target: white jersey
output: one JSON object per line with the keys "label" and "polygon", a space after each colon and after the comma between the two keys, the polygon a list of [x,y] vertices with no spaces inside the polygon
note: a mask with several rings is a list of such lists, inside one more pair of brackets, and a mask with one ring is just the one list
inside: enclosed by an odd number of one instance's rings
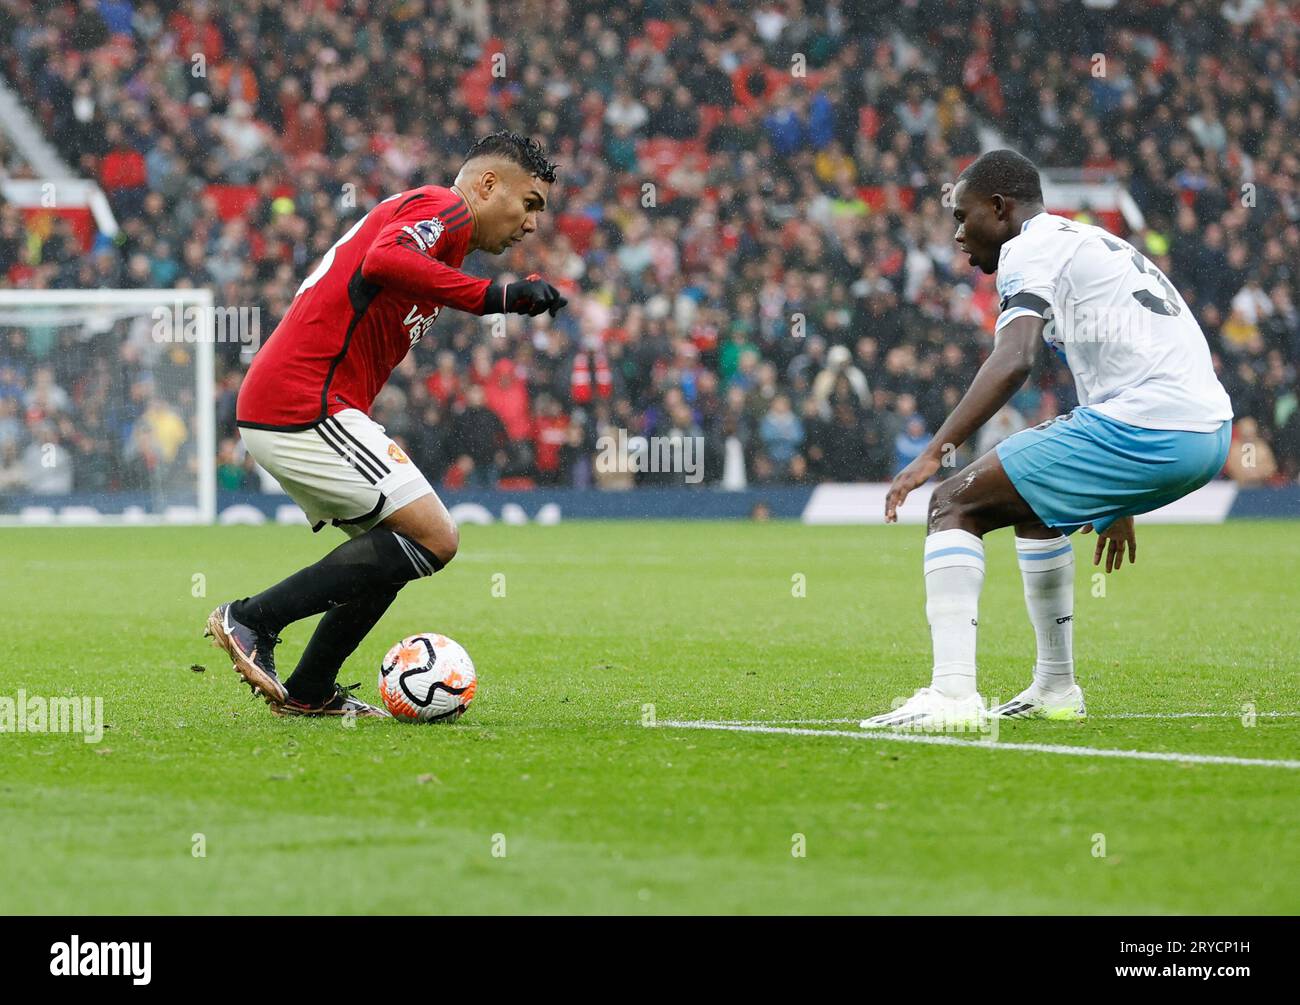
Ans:
{"label": "white jersey", "polygon": [[1159,269],[1127,243],[1103,229],[1042,212],[1023,224],[1021,233],[1002,246],[996,279],[1002,308],[995,330],[999,331],[1018,316],[1031,315],[1045,318],[1044,340],[1065,361],[1073,375],[1080,404],[1124,423],[1145,428],[1211,432],[1233,416],[1230,399],[1214,372],[1206,339],[1190,309]]}

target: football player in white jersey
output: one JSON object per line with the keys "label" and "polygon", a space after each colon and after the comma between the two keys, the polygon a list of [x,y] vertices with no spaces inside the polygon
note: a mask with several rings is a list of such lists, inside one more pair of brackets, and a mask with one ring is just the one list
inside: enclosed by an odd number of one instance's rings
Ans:
{"label": "football player in white jersey", "polygon": [[[1045,213],[1038,171],[1030,161],[1011,150],[985,153],[963,172],[953,193],[956,241],[975,267],[996,276],[1002,311],[997,321],[994,349],[927,449],[894,478],[886,499],[885,520],[892,523],[905,498],[939,471],[945,454],[965,442],[1023,386],[1044,342],[1066,361],[1074,377],[1080,405],[1068,413],[1014,435],[935,488],[929,508],[923,567],[934,655],[932,682],[895,710],[862,721],[863,728],[964,729],[983,723],[986,716],[1078,720],[1087,716],[1083,694],[1075,680],[1072,647],[1074,557],[1068,536],[1077,530],[1098,532],[1094,565],[1105,555],[1107,573],[1136,558],[1133,517],[1176,500],[1210,481],[1226,462],[1233,418],[1229,398],[1215,375],[1205,338],[1189,308],[1159,269],[1126,242],[1099,228]],[[976,687],[976,640],[979,597],[984,576],[984,534],[1013,526],[1028,610],[1038,644],[1031,686],[1009,702],[988,710]]]}

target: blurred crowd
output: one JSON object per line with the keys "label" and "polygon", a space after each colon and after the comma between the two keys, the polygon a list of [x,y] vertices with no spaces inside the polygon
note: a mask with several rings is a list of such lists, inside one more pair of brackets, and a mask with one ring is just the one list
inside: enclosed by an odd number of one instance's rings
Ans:
{"label": "blurred crowd", "polygon": [[[927,444],[991,347],[998,300],[992,284],[957,255],[943,189],[993,136],[1051,168],[1081,169],[1087,179],[1121,181],[1147,221],[1130,239],[1167,273],[1200,319],[1238,418],[1227,474],[1244,482],[1293,482],[1300,471],[1300,275],[1300,13],[1277,0],[1123,3],[1106,0],[739,2],[542,0],[505,5],[475,0],[230,0],[83,0],[61,3],[0,0],[0,68],[76,173],[100,181],[122,230],[83,249],[66,218],[0,208],[0,285],[24,288],[212,288],[218,304],[257,307],[264,338],[283,315],[304,275],[351,223],[387,194],[423,184],[449,184],[473,139],[501,127],[538,137],[561,167],[539,234],[499,258],[472,256],[465,267],[484,275],[540,273],[566,290],[571,306],[556,319],[510,318],[504,328],[449,310],[400,365],[372,412],[438,485],[626,485],[682,481],[681,474],[631,473],[600,463],[609,436],[703,438],[706,483],[726,486],[888,479]],[[192,451],[192,407],[160,395],[155,366],[184,368],[184,345],[159,354],[121,346],[35,345],[15,328],[0,338],[0,489],[39,489],[39,451],[66,450],[77,487],[119,487]],[[1070,374],[1047,353],[1031,380],[955,459],[959,462],[1076,403]],[[217,345],[219,486],[263,487],[236,434],[233,405],[250,356],[232,342]],[[25,167],[0,142],[0,171],[19,178]]]}

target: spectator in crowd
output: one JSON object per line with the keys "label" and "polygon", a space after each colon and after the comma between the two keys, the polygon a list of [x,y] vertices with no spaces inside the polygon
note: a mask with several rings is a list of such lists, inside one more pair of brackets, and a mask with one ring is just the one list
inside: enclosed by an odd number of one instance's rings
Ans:
{"label": "spectator in crowd", "polygon": [[58,439],[57,431],[53,423],[44,421],[35,428],[33,438],[22,453],[22,484],[27,492],[43,496],[66,495],[72,491],[73,483],[72,455]]}
{"label": "spectator in crowd", "polygon": [[[627,472],[598,470],[601,431],[705,437],[707,481],[730,489],[757,481],[885,478],[926,429],[935,429],[991,348],[996,289],[957,254],[943,191],[990,133],[1041,163],[1127,188],[1146,223],[1126,236],[1169,276],[1201,323],[1235,410],[1289,481],[1300,475],[1296,371],[1300,356],[1300,153],[1300,12],[1288,4],[1120,4],[1068,31],[1025,0],[1002,3],[721,5],[675,0],[621,7],[580,0],[551,5],[369,2],[363,15],[351,5],[96,4],[0,0],[0,68],[73,171],[101,181],[120,227],[115,238],[86,230],[62,212],[0,207],[0,288],[212,287],[220,304],[257,307],[265,338],[284,314],[304,277],[363,214],[388,194],[452,177],[473,137],[502,126],[538,136],[562,165],[539,247],[468,265],[492,276],[543,273],[563,286],[572,308],[556,319],[512,319],[503,328],[447,311],[394,374],[383,414],[390,431],[449,486],[520,476],[549,484],[587,477],[601,487],[637,483]],[[191,403],[158,392],[167,356],[136,347],[121,333],[67,332],[70,342],[11,326],[0,329],[0,451],[58,439],[76,487],[105,492],[159,486],[195,465]],[[1073,380],[1049,355],[973,449],[1073,406]],[[237,344],[217,346],[218,437],[235,439],[232,404],[248,357]],[[0,174],[30,174],[12,149],[0,145]],[[494,39],[504,39],[511,74],[493,75]],[[1091,57],[1110,52],[1114,74],[1093,76]],[[790,73],[793,52],[807,59],[803,77]]]}
{"label": "spectator in crowd", "polygon": [[426,403],[419,422],[415,423],[405,448],[412,460],[431,482],[436,485],[442,481],[450,463],[451,437],[451,427],[443,420],[444,404],[436,395]]}
{"label": "spectator in crowd", "polygon": [[920,415],[914,414],[908,418],[894,440],[894,469],[892,473],[896,475],[900,471],[919,455],[931,441],[931,435],[927,432],[924,419]]}
{"label": "spectator in crowd", "polygon": [[23,420],[19,417],[18,400],[17,396],[0,396],[0,450],[13,445],[16,449],[25,442],[27,430]]}
{"label": "spectator in crowd", "polygon": [[841,397],[851,393],[855,400],[855,407],[864,407],[869,398],[869,385],[864,374],[851,363],[852,356],[847,346],[835,345],[827,353],[827,366],[816,376],[811,389],[811,394],[823,415],[829,415],[833,396]]}
{"label": "spectator in crowd", "polygon": [[490,378],[483,386],[485,404],[499,419],[508,441],[507,451],[511,470],[525,469],[532,464],[532,433],[531,408],[527,385],[517,375],[515,362],[510,359],[500,359],[492,366]]}
{"label": "spectator in crowd", "polygon": [[0,495],[9,494],[18,494],[26,491],[27,486],[25,465],[16,441],[11,440],[0,444]]}
{"label": "spectator in crowd", "polygon": [[49,366],[39,367],[34,371],[32,385],[25,393],[24,404],[29,413],[36,413],[42,416],[51,416],[67,412],[71,404],[69,396],[65,390],[54,382],[53,371]]}
{"label": "spectator in crowd", "polygon": [[560,483],[564,473],[562,454],[563,447],[570,440],[570,420],[563,414],[559,401],[551,395],[542,395],[538,405],[538,414],[534,420],[532,430],[533,452],[538,480],[543,485],[554,485]]}
{"label": "spectator in crowd", "polygon": [[248,487],[248,474],[246,466],[239,460],[237,442],[231,438],[225,438],[220,442],[216,475],[218,489],[230,491],[239,491]]}
{"label": "spectator in crowd", "polygon": [[1258,424],[1255,419],[1247,417],[1236,422],[1229,456],[1225,466],[1228,476],[1242,486],[1266,484],[1277,474],[1277,466],[1272,452],[1267,442],[1262,439]]}
{"label": "spectator in crowd", "polygon": [[848,482],[862,480],[864,475],[864,453],[862,449],[866,431],[857,411],[850,400],[842,399],[833,406],[832,418],[822,436],[823,471],[829,481]]}
{"label": "spectator in crowd", "polygon": [[459,487],[467,481],[481,488],[492,488],[508,462],[506,427],[497,413],[487,406],[485,388],[480,384],[471,384],[466,395],[466,403],[452,427],[450,439],[450,449],[455,459],[454,481],[451,487]]}
{"label": "spectator in crowd", "polygon": [[804,441],[804,429],[799,417],[792,410],[789,396],[779,393],[773,400],[771,406],[762,420],[760,427],[760,435],[765,453],[773,468],[775,477],[786,480],[792,476],[791,465]]}

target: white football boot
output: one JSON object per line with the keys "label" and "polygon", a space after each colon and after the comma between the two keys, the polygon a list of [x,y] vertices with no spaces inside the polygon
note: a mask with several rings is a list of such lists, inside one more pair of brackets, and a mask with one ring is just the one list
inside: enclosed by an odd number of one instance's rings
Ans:
{"label": "white football boot", "polygon": [[1059,694],[1041,691],[1034,683],[1011,700],[990,710],[988,715],[1011,719],[1040,719],[1054,721],[1083,721],[1088,717],[1083,692],[1077,684]]}
{"label": "white football boot", "polygon": [[890,728],[932,732],[964,732],[981,728],[988,721],[985,700],[977,693],[964,698],[951,698],[930,687],[921,687],[910,699],[894,710],[862,720],[859,726],[864,729]]}

